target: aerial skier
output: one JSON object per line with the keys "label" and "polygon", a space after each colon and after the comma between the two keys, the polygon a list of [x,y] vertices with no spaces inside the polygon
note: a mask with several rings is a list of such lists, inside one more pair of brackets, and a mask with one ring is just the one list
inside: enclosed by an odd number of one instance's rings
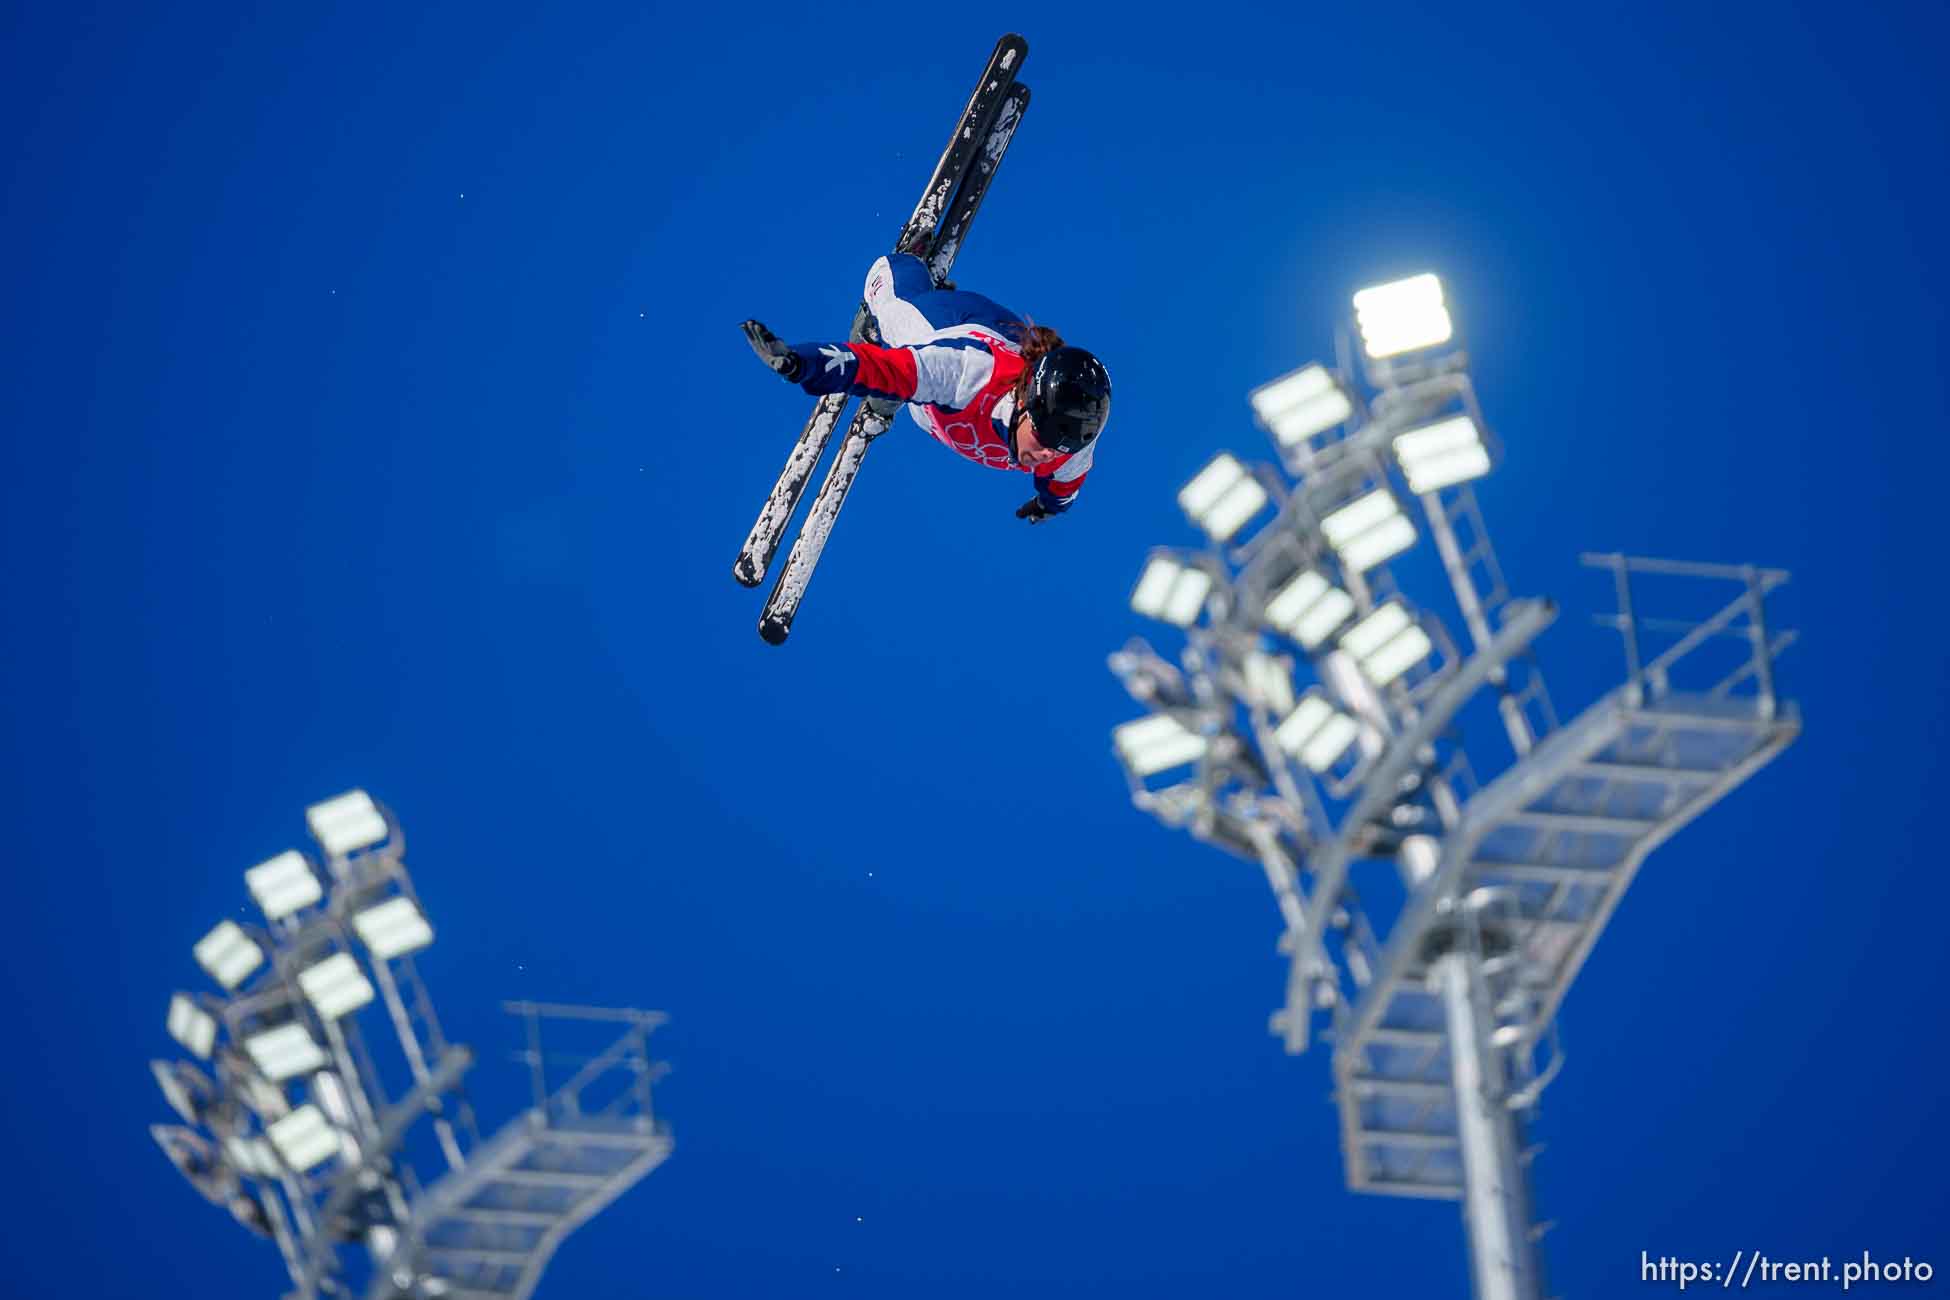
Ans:
{"label": "aerial skier", "polygon": [[862,399],[766,601],[757,630],[772,645],[786,641],[812,574],[872,442],[885,433],[903,404],[927,433],[965,458],[995,468],[1033,475],[1036,493],[1015,514],[1033,525],[1071,509],[1092,463],[1111,403],[1108,373],[1096,357],[985,296],[956,290],[947,277],[1030,101],[1029,87],[1018,79],[1028,42],[1010,33],[999,39],[910,218],[894,241],[894,252],[872,266],[848,341],[787,344],[754,319],[741,326],[750,345],[769,368],[818,399],[731,569],[736,582],[751,588],[765,579],[806,487],[853,397]]}
{"label": "aerial skier", "polygon": [[983,295],[934,284],[927,263],[916,255],[897,253],[877,259],[867,277],[863,300],[877,341],[785,343],[755,319],[741,326],[754,351],[776,373],[813,395],[845,393],[892,405],[904,403],[919,426],[963,457],[992,468],[1029,472],[1035,479],[1035,495],[1014,513],[1033,525],[1071,509],[1087,475],[1110,408],[1110,381],[1105,367],[1090,351],[1066,345],[1056,331],[1023,318]]}

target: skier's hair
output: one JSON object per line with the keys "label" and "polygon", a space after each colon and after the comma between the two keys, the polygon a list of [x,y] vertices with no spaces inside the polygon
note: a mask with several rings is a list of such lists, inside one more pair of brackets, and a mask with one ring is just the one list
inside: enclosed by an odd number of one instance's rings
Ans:
{"label": "skier's hair", "polygon": [[1056,331],[1025,317],[1017,328],[1010,331],[1016,338],[1018,351],[1026,365],[1014,388],[1014,394],[1019,404],[1026,399],[1029,380],[1039,359],[1048,353],[1064,346],[1064,340]]}

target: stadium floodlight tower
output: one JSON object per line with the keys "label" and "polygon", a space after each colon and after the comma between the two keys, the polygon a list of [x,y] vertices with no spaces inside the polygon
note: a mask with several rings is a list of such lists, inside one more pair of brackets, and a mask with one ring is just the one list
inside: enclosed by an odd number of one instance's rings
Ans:
{"label": "stadium floodlight tower", "polygon": [[[1309,365],[1253,391],[1249,400],[1285,472],[1219,454],[1180,492],[1180,505],[1212,543],[1201,551],[1156,550],[1139,573],[1132,608],[1183,632],[1175,663],[1139,637],[1111,657],[1111,667],[1149,715],[1116,727],[1112,739],[1138,808],[1265,869],[1285,922],[1286,1001],[1270,1022],[1289,1052],[1302,1052],[1318,1026],[1331,1041],[1346,1177],[1356,1191],[1461,1200],[1476,1293],[1483,1300],[1537,1300],[1543,1290],[1521,1130],[1562,1060],[1555,1027],[1558,1006],[1648,852],[1772,759],[1799,732],[1797,710],[1776,695],[1773,660],[1794,638],[1769,629],[1764,597],[1788,576],[1773,570],[1586,555],[1613,576],[1627,676],[1575,719],[1560,726],[1530,650],[1556,613],[1549,600],[1511,598],[1471,487],[1498,462],[1439,281],[1425,274],[1354,295],[1361,364],[1343,329],[1337,366]],[[1467,639],[1459,645],[1435,610],[1409,599],[1388,569],[1427,530]],[[1691,616],[1653,618],[1639,612],[1652,586]]]}
{"label": "stadium floodlight tower", "polygon": [[[524,1021],[533,1106],[484,1140],[460,1086],[473,1054],[446,1040],[413,959],[435,936],[404,864],[404,836],[391,814],[357,789],[306,810],[318,857],[289,850],[244,873],[264,925],[222,921],[194,946],[194,957],[221,992],[173,995],[166,1019],[169,1034],[205,1067],[183,1060],[151,1063],[167,1100],[184,1122],[150,1129],[167,1156],[203,1195],[279,1246],[298,1300],[362,1294],[370,1300],[479,1300],[528,1297],[562,1238],[667,1158],[673,1140],[652,1112],[648,1035],[663,1019],[656,1012],[506,1003]],[[556,1047],[579,1032],[601,1031],[604,1044],[551,1092],[542,1044],[544,1022]],[[375,1034],[359,1014],[377,1001],[387,1013]]]}

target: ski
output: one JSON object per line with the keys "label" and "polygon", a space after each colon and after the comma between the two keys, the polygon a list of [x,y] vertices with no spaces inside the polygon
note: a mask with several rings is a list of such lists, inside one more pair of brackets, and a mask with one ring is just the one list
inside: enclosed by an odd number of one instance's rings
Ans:
{"label": "ski", "polygon": [[1019,35],[1009,34],[999,39],[981,79],[977,82],[936,167],[935,172],[914,211],[894,243],[896,252],[916,252],[931,244],[958,189],[986,141],[989,127],[1011,85],[1015,82],[1027,53],[1027,41]]}
{"label": "ski", "polygon": [[958,253],[989,186],[1027,109],[1031,93],[1028,85],[1018,82],[1010,87],[991,125],[985,144],[975,160],[954,202],[940,226],[928,258],[931,276],[937,287],[947,281]]}
{"label": "ski", "polygon": [[[900,404],[877,399],[864,399],[818,492],[765,606],[759,625],[760,636],[771,645],[784,643],[812,573],[872,441],[889,429]],[[947,279],[961,245],[1027,107],[1030,91],[1025,84],[1010,85],[982,138],[982,147],[969,167],[963,183],[930,242],[896,251],[914,251],[925,259],[937,287]]]}
{"label": "ski", "polygon": [[[896,252],[932,252],[934,237],[972,165],[985,151],[990,127],[1027,54],[1027,41],[1012,33],[999,39],[915,208],[895,240]],[[741,585],[755,586],[762,581],[814,469],[820,460],[848,400],[843,393],[819,398],[732,568],[734,577]],[[866,315],[863,305],[856,315],[851,338],[858,342]]]}
{"label": "ski", "polygon": [[764,607],[759,624],[760,638],[777,646],[786,640],[809,580],[871,442],[889,428],[899,404],[879,399],[864,399],[810,508]]}
{"label": "ski", "polygon": [[733,566],[734,579],[746,587],[758,586],[775,554],[779,542],[849,400],[844,392],[819,397]]}

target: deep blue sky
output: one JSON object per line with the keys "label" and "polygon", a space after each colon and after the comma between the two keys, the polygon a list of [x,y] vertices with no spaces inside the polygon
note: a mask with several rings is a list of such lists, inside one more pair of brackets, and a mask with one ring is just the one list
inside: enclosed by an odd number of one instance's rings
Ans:
{"label": "deep blue sky", "polygon": [[[358,783],[399,809],[440,938],[422,963],[455,1036],[499,1048],[503,995],[665,1007],[673,1161],[566,1244],[544,1297],[1458,1294],[1467,1283],[1455,1207],[1346,1193],[1323,1054],[1285,1058],[1263,1027],[1281,992],[1276,915],[1260,876],[1131,810],[1105,732],[1133,712],[1102,660],[1141,626],[1123,603],[1147,545],[1194,541],[1171,495],[1219,447],[1263,456],[1244,392],[1329,348],[1352,289],[1422,268],[1443,274],[1507,461],[1480,491],[1513,585],[1567,607],[1539,650],[1567,715],[1616,679],[1616,649],[1585,626],[1608,592],[1574,557],[1595,548],[1794,568],[1780,614],[1805,634],[1782,668],[1808,729],[1786,756],[1651,859],[1562,1013],[1569,1066],[1544,1099],[1538,1191],[1557,1291],[1639,1295],[1639,1253],[1913,1254],[1950,1269],[1943,1218],[1945,887],[1934,802],[1946,773],[1940,564],[1946,402],[1944,19],[1924,6],[1288,7],[1280,19],[1139,9],[732,7],[273,7],[247,14],[62,4],[0,17],[4,549],[8,1044],[9,1295],[275,1296],[277,1258],[191,1194],[148,1142],[167,994],[198,979],[189,944],[247,900],[239,872],[302,838],[301,806]],[[785,650],[764,646],[728,567],[807,405],[753,363],[734,326],[754,314],[795,338],[843,332],[864,266],[891,240],[995,36],[1025,31],[1035,100],[957,276],[1099,351],[1117,379],[1117,412],[1077,514],[1033,531],[1009,517],[1026,485],[958,461],[904,423],[874,452]]]}

